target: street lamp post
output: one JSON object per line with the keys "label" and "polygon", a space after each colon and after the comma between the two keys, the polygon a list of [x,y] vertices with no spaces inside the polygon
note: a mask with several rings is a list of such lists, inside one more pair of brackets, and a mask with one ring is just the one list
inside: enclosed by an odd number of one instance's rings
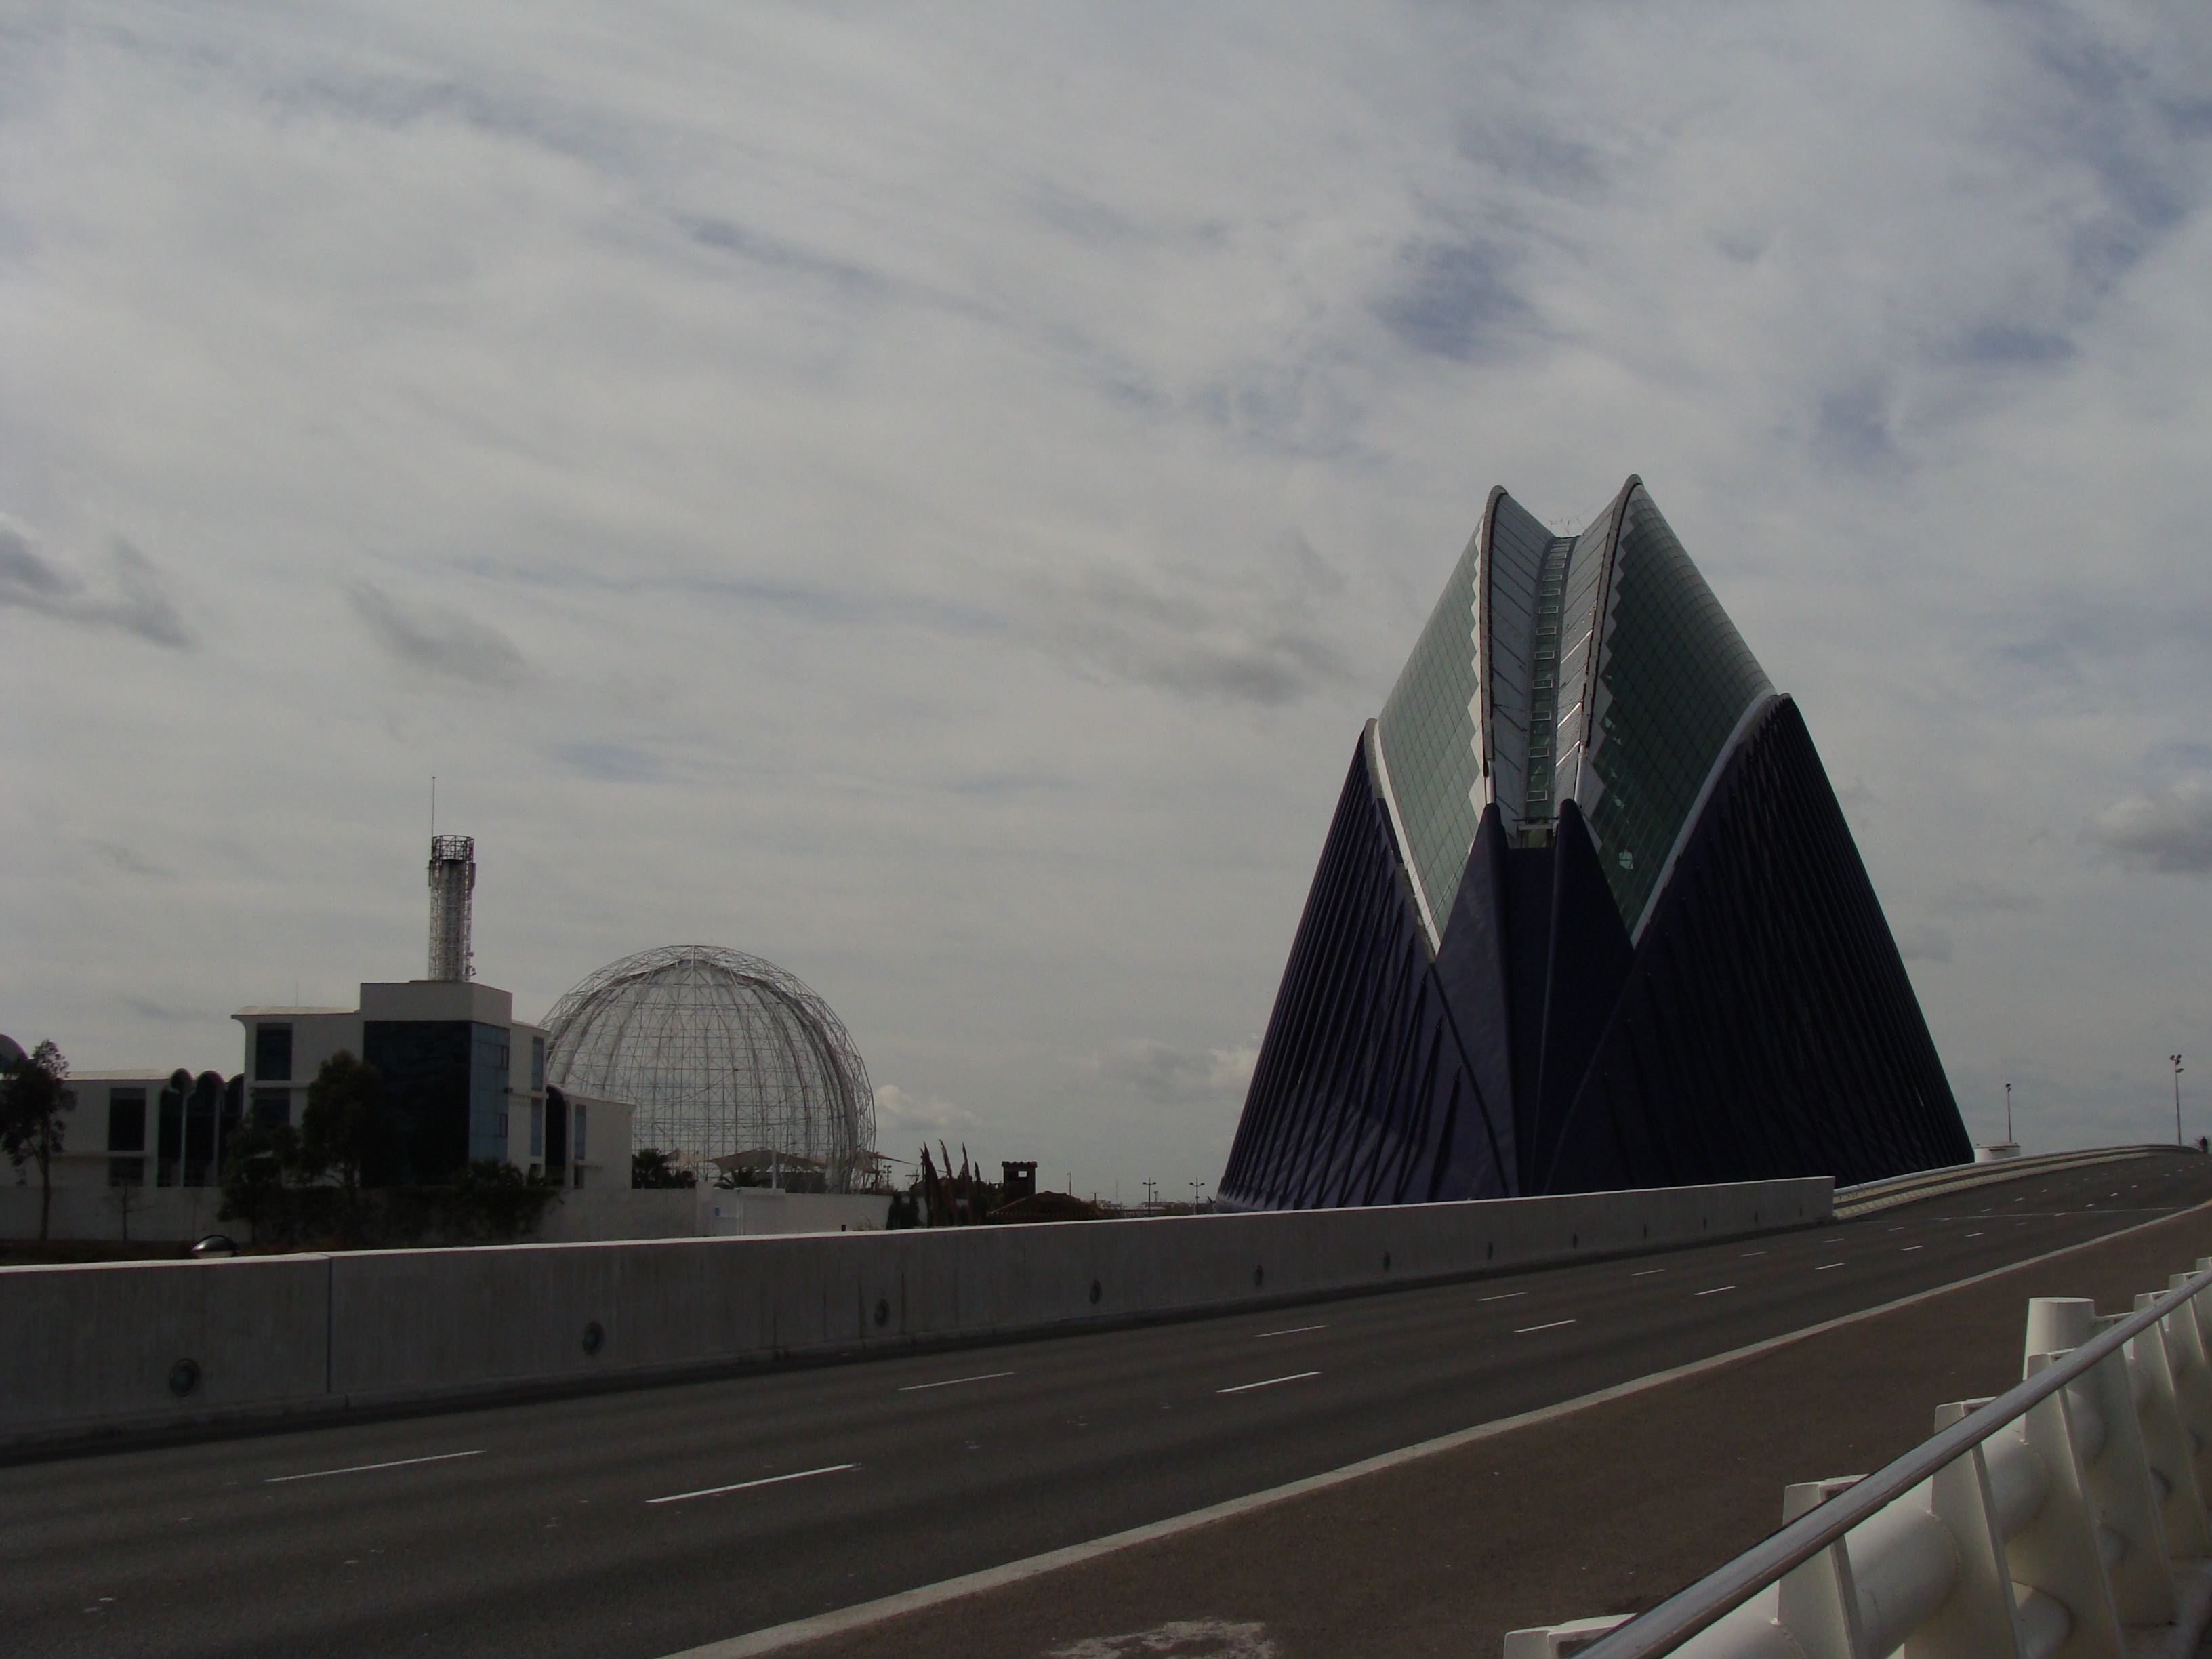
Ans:
{"label": "street lamp post", "polygon": [[2008,1081],[2004,1084],[2005,1093],[2007,1128],[2006,1139],[2008,1144],[2015,1144],[2013,1128],[2012,1107],[2012,1084]]}
{"label": "street lamp post", "polygon": [[2183,1144],[2181,1121],[2179,1087],[2179,1078],[2184,1070],[2183,1057],[2179,1053],[2170,1055],[2173,1069],[2176,1134],[2178,1146]]}

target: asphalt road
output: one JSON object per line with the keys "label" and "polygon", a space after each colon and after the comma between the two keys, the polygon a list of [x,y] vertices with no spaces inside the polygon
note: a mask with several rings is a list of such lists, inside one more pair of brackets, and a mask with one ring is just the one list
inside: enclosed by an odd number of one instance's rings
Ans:
{"label": "asphalt road", "polygon": [[2175,1153],[2027,1179],[1790,1235],[1198,1321],[623,1392],[20,1463],[0,1469],[0,1650],[38,1655],[572,1655],[645,1659],[1138,1526],[1819,1322],[2212,1200],[2212,1160]]}

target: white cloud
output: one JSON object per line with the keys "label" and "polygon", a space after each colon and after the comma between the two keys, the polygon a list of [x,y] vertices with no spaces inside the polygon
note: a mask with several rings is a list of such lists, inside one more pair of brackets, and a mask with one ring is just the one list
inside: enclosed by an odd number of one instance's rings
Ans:
{"label": "white cloud", "polygon": [[[904,1134],[957,1112],[1090,1187],[1220,1164],[1249,1064],[1217,1034],[1262,1030],[1343,772],[1496,482],[1549,520],[1577,520],[1639,471],[1775,681],[1798,696],[1902,939],[1937,917],[2006,930],[1921,988],[1962,1096],[2025,1053],[2052,1055],[2047,1097],[2127,1122],[2136,1057],[2184,1047],[2212,887],[2119,880],[2081,855],[2083,819],[2129,796],[2162,829],[2096,816],[2092,844],[2146,866],[2189,862],[2187,802],[2141,790],[2175,775],[2212,682],[2212,583],[2194,503],[2212,427],[2212,133],[2200,118],[2212,35],[2179,11],[1936,3],[1770,7],[1753,31],[1688,5],[1176,9],[1133,30],[1112,9],[823,10],[332,0],[246,10],[117,4],[0,20],[9,92],[0,102],[0,497],[18,527],[0,549],[9,1029],[54,1034],[81,1064],[236,1064],[228,1006],[346,995],[419,963],[426,781],[438,775],[441,824],[478,836],[478,962],[531,1012],[598,964],[654,942],[710,939],[784,963],[838,1006],[877,1074],[931,1080]],[[209,1007],[198,1027],[131,1011]]]}
{"label": "white cloud", "polygon": [[1150,1039],[1131,1039],[1087,1060],[1086,1067],[1103,1079],[1129,1085],[1161,1099],[1187,1098],[1208,1093],[1233,1095],[1240,1099],[1249,1085],[1257,1058],[1256,1046],[1246,1045],[1225,1048],[1181,1049]]}
{"label": "white cloud", "polygon": [[103,593],[80,577],[42,558],[30,533],[0,516],[0,607],[12,607],[90,627],[115,629],[161,647],[191,647],[193,637],[150,562],[128,542],[115,538],[109,550],[109,591]]}
{"label": "white cloud", "polygon": [[903,1156],[907,1142],[918,1137],[926,1141],[935,1137],[956,1138],[981,1127],[976,1115],[943,1099],[915,1096],[894,1085],[884,1085],[874,1089],[880,1147],[895,1156]]}
{"label": "white cloud", "polygon": [[346,594],[356,616],[364,623],[375,643],[399,665],[459,681],[491,686],[513,686],[528,678],[527,664],[509,640],[497,629],[457,612],[403,605],[374,584],[356,582]]}
{"label": "white cloud", "polygon": [[2212,783],[2186,780],[2151,793],[2124,798],[2092,817],[2085,831],[2090,842],[2131,868],[2163,872],[2212,874]]}
{"label": "white cloud", "polygon": [[1894,936],[1901,956],[1906,961],[1950,962],[1954,957],[1954,939],[1946,930],[1929,923],[1907,921],[1895,929]]}

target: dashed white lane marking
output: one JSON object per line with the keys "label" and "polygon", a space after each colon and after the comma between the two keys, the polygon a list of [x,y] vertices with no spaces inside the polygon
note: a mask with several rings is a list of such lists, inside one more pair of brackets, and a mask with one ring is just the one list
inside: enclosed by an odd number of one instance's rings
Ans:
{"label": "dashed white lane marking", "polygon": [[850,1462],[770,1477],[763,1478],[646,1500],[650,1506],[717,1495],[852,1469],[860,1466]]}
{"label": "dashed white lane marking", "polygon": [[1900,1253],[1907,1253],[1923,1249],[1922,1245],[1901,1247]]}
{"label": "dashed white lane marking", "polygon": [[1257,1334],[1250,1340],[1261,1340],[1270,1337],[1306,1333],[1328,1328],[1326,1322]]}
{"label": "dashed white lane marking", "polygon": [[1576,1321],[1571,1318],[1518,1328],[1513,1334],[1528,1334],[1574,1324]]}
{"label": "dashed white lane marking", "polygon": [[1631,1277],[1640,1277],[1665,1273],[1667,1270],[1663,1268],[1654,1268],[1632,1273]]}
{"label": "dashed white lane marking", "polygon": [[902,1392],[920,1391],[965,1383],[1001,1378],[1015,1375],[1012,1371],[996,1372],[924,1383],[902,1386],[895,1391]]}
{"label": "dashed white lane marking", "polygon": [[1827,1271],[1847,1264],[1844,1261],[1836,1261],[1815,1267],[1814,1271]]}
{"label": "dashed white lane marking", "polygon": [[276,1484],[465,1458],[483,1455],[483,1449],[441,1454],[379,1462],[365,1465],[267,1478],[264,1484]]}
{"label": "dashed white lane marking", "polygon": [[1968,1238],[1978,1237],[1985,1236],[1984,1232],[1977,1231],[1964,1236]]}
{"label": "dashed white lane marking", "polygon": [[1748,1259],[1758,1256],[1762,1256],[1769,1253],[1764,1249],[1760,1249],[1749,1252],[1741,1253],[1738,1259]]}
{"label": "dashed white lane marking", "polygon": [[1734,1285],[1727,1285],[1692,1293],[1697,1297],[1704,1297],[1731,1291],[1738,1287]]}
{"label": "dashed white lane marking", "polygon": [[1506,1299],[1511,1299],[1526,1295],[1526,1291],[1516,1291],[1515,1292],[1500,1293],[1477,1298],[1480,1303],[1486,1303]]}
{"label": "dashed white lane marking", "polygon": [[1217,1389],[1218,1395],[1231,1395],[1277,1385],[1281,1383],[1317,1376],[1322,1374],[1318,1370],[1304,1372]]}

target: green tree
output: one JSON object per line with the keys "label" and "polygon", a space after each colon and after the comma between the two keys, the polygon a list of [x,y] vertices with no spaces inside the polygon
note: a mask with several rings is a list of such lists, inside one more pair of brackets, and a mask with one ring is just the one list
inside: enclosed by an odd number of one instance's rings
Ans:
{"label": "green tree", "polygon": [[383,1107],[383,1084],[380,1070],[342,1049],[324,1061],[310,1087],[300,1124],[299,1167],[310,1179],[334,1172],[344,1194],[348,1216],[357,1215],[357,1196],[365,1170],[380,1164],[392,1134]]}
{"label": "green tree", "polygon": [[670,1156],[656,1148],[643,1148],[633,1154],[632,1186],[638,1188],[670,1188],[695,1187],[697,1178],[696,1170],[678,1168]]}
{"label": "green tree", "polygon": [[224,1200],[217,1218],[245,1221],[252,1227],[255,1243],[287,1241],[295,1231],[291,1192],[286,1185],[286,1175],[298,1170],[301,1159],[299,1134],[288,1122],[262,1124],[246,1120],[226,1138],[222,1182]]}
{"label": "green tree", "polygon": [[52,1161],[63,1152],[66,1126],[63,1116],[76,1105],[75,1093],[66,1086],[69,1065],[55,1043],[46,1039],[13,1068],[0,1088],[0,1147],[19,1171],[27,1161],[37,1164],[41,1186],[40,1240],[49,1237]]}

